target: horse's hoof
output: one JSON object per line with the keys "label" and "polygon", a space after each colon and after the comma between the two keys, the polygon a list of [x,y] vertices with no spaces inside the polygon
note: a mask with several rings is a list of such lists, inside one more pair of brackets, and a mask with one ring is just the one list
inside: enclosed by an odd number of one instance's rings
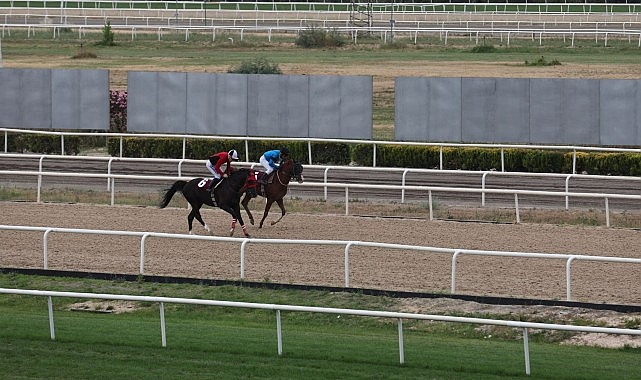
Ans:
{"label": "horse's hoof", "polygon": [[254,220],[252,219],[250,219],[250,224],[253,225],[254,225]]}
{"label": "horse's hoof", "polygon": [[246,234],[245,236],[246,238],[250,238],[252,237],[248,234]]}

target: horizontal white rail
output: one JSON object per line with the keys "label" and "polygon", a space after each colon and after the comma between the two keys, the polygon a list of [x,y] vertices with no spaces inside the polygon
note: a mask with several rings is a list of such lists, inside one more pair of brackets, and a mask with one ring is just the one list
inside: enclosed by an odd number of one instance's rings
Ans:
{"label": "horizontal white rail", "polygon": [[[419,34],[437,36],[447,45],[449,37],[458,35],[465,36],[475,35],[477,44],[484,35],[499,36],[509,46],[511,38],[538,38],[540,46],[544,38],[569,38],[572,48],[576,37],[594,38],[596,42],[603,41],[604,46],[608,46],[608,39],[617,38],[627,39],[630,44],[634,36],[637,47],[641,47],[641,30],[629,29],[561,29],[505,27],[452,27],[444,25],[440,27],[419,27],[415,28],[399,27],[392,30],[388,27],[372,27],[365,29],[350,26],[344,27],[323,27],[337,32],[349,34],[356,43],[358,39],[358,34],[368,35],[373,32],[380,33],[385,43],[395,35],[404,34],[417,41]],[[257,26],[245,25],[241,26],[165,25],[111,25],[112,31],[130,33],[133,41],[138,33],[156,33],[158,40],[162,40],[164,34],[173,34],[180,32],[184,34],[184,40],[188,41],[191,33],[203,32],[212,35],[212,41],[216,40],[216,33],[224,32],[239,33],[242,42],[246,33],[267,33],[270,41],[272,33],[292,33],[297,34],[309,28],[309,25],[289,26]],[[64,23],[50,24],[9,24],[2,24],[2,36],[4,37],[5,30],[26,28],[28,37],[40,30],[53,31],[52,38],[56,38],[60,33],[60,29],[76,28],[81,38],[88,29],[98,33],[103,29],[104,25],[76,25]]]}
{"label": "horizontal white rail", "polygon": [[553,259],[566,261],[566,300],[571,301],[571,263],[576,260],[599,262],[641,264],[641,259],[616,257],[569,254],[559,254],[527,252],[494,251],[446,248],[360,241],[330,240],[265,239],[223,237],[152,232],[82,229],[50,227],[0,225],[0,230],[15,231],[43,232],[43,269],[48,269],[49,252],[48,247],[48,237],[53,233],[129,236],[140,237],[140,258],[139,273],[144,275],[145,251],[146,241],[150,238],[201,240],[216,242],[231,242],[240,244],[240,278],[245,280],[245,258],[248,244],[319,245],[344,246],[344,287],[350,287],[350,264],[349,255],[351,247],[363,247],[391,249],[452,255],[451,286],[451,293],[456,295],[457,258],[462,255],[473,255],[524,258]]}
{"label": "horizontal white rail", "polygon": [[[641,10],[641,6],[633,0],[615,3],[563,1],[553,2],[540,0],[515,2],[498,1],[488,2],[450,3],[441,1],[412,3],[398,2],[374,3],[370,4],[372,14],[389,14],[393,12],[397,15],[421,13],[513,15],[526,14],[557,14],[562,16],[583,15],[604,15],[635,14]],[[237,2],[213,2],[175,1],[167,0],[163,1],[125,0],[112,1],[108,0],[84,1],[80,0],[54,1],[27,0],[23,1],[7,0],[0,3],[9,5],[11,9],[37,9],[48,8],[54,10],[94,10],[112,10],[187,11],[200,10],[223,11],[263,11],[318,12],[322,13],[333,12],[345,12],[351,9],[349,2],[271,2],[259,1]]]}
{"label": "horizontal white rail", "polygon": [[120,141],[119,157],[123,156],[123,139],[131,137],[144,138],[173,138],[182,139],[183,145],[182,158],[186,159],[186,152],[187,140],[192,139],[221,140],[228,140],[243,141],[245,146],[245,156],[247,160],[251,153],[248,146],[248,141],[274,141],[307,142],[308,154],[308,164],[313,164],[312,155],[312,142],[330,143],[334,142],[352,144],[367,144],[373,147],[372,165],[376,168],[376,146],[392,145],[409,146],[425,146],[438,147],[440,151],[439,169],[443,169],[443,148],[489,148],[501,150],[501,171],[504,171],[505,149],[532,149],[564,151],[573,152],[573,173],[576,173],[576,152],[602,152],[625,153],[641,153],[641,148],[603,147],[589,147],[570,145],[539,145],[517,144],[496,144],[446,143],[412,142],[372,140],[340,139],[306,138],[293,138],[281,137],[277,138],[265,137],[251,137],[176,134],[158,133],[115,133],[107,132],[98,134],[94,132],[69,132],[36,130],[1,127],[0,131],[4,133],[4,152],[8,153],[8,133],[22,133],[61,136],[61,151],[64,155],[64,136],[92,136],[117,137]]}
{"label": "horizontal white rail", "polygon": [[[582,179],[597,179],[607,181],[613,180],[637,182],[641,182],[641,177],[576,174],[548,173],[513,172],[490,170],[477,171],[467,170],[432,169],[381,167],[377,168],[352,166],[320,165],[307,165],[306,168],[323,170],[323,184],[330,184],[329,175],[330,171],[346,172],[372,172],[403,173],[399,186],[405,186],[407,181],[407,175],[411,173],[432,174],[472,175],[481,177],[480,188],[486,189],[487,177],[493,176],[512,177],[545,178],[562,178],[565,182],[565,191],[570,193],[570,182],[571,178]],[[45,160],[96,161],[107,162],[107,174],[113,174],[112,169],[114,162],[119,162],[173,164],[177,165],[176,173],[178,177],[182,176],[182,168],[184,163],[197,164],[203,164],[206,160],[159,158],[146,158],[97,156],[78,156],[47,154],[1,153],[0,158],[29,159],[38,160],[38,172],[45,172],[43,168]],[[248,162],[238,162],[237,166],[253,168],[259,164]],[[401,191],[401,203],[405,203],[405,191],[404,187]],[[485,193],[482,193],[481,205],[485,207]],[[328,199],[327,186],[324,190],[324,200]],[[566,199],[565,209],[569,209],[569,195]],[[106,189],[110,190],[110,181],[108,180]]]}
{"label": "horizontal white rail", "polygon": [[367,317],[396,319],[398,324],[399,360],[400,364],[404,364],[404,341],[402,320],[422,320],[483,325],[502,326],[521,329],[523,333],[525,368],[527,376],[531,373],[528,332],[529,329],[566,331],[588,333],[596,333],[641,336],[641,330],[616,328],[557,324],[506,320],[411,313],[355,309],[316,307],[281,304],[270,304],[228,301],[165,297],[96,293],[70,292],[38,290],[0,288],[0,294],[48,297],[48,309],[50,333],[51,340],[55,340],[55,328],[52,297],[81,298],[159,303],[160,307],[161,342],[162,348],[167,346],[164,304],[166,303],[254,309],[271,310],[276,312],[276,322],[278,355],[282,357],[283,349],[281,311],[347,315]]}
{"label": "horizontal white rail", "polygon": [[[539,191],[536,190],[467,188],[454,187],[395,185],[360,184],[346,183],[301,183],[291,182],[288,186],[307,188],[335,188],[344,189],[345,195],[345,215],[349,215],[349,189],[364,189],[397,190],[401,192],[408,190],[422,191],[426,193],[429,207],[430,220],[434,220],[432,192],[491,194],[505,194],[514,196],[515,214],[516,222],[520,224],[520,210],[518,200],[518,195],[551,196],[568,198],[572,197],[581,198],[603,198],[605,205],[606,226],[610,227],[610,218],[609,199],[616,199],[641,200],[641,195],[602,193]],[[41,202],[42,177],[97,178],[110,180],[111,196],[111,205],[115,205],[115,180],[120,179],[149,181],[154,180],[160,180],[173,181],[183,179],[189,180],[195,177],[158,176],[130,175],[87,173],[26,171],[18,170],[0,170],[0,175],[15,175],[34,176],[38,178],[37,191],[37,203]]]}

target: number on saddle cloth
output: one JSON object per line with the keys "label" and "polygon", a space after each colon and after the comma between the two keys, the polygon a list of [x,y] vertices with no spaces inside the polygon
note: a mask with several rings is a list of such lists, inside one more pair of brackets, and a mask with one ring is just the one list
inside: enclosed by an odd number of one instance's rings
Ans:
{"label": "number on saddle cloth", "polygon": [[215,178],[204,178],[198,183],[198,187],[202,190],[210,193],[211,200],[217,208],[217,202],[215,201],[214,190],[216,186],[220,183],[220,180],[216,180]]}

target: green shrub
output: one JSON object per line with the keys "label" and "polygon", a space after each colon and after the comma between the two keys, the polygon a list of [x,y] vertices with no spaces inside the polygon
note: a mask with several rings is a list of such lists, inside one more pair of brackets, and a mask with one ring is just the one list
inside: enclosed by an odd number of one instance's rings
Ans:
{"label": "green shrub", "polygon": [[537,173],[560,173],[566,171],[563,169],[567,167],[565,155],[563,152],[550,151],[546,150],[526,150],[523,155],[522,163],[525,171]]}
{"label": "green shrub", "polygon": [[244,74],[283,74],[277,64],[269,62],[267,59],[259,57],[253,61],[244,61],[238,66],[233,66],[228,69],[227,73]]}
{"label": "green shrub", "polygon": [[492,45],[488,45],[482,44],[484,45],[478,45],[473,47],[471,50],[472,53],[492,53],[497,51],[497,49]]}
{"label": "green shrub", "polygon": [[102,39],[100,42],[96,43],[96,45],[101,46],[114,46],[116,45],[115,40],[115,35],[111,28],[110,21],[106,21],[102,29]]}
{"label": "green shrub", "polygon": [[[61,136],[49,135],[25,134],[20,134],[22,135],[8,136],[8,151],[48,154],[61,154]],[[77,155],[80,151],[81,138],[78,136],[64,136],[64,154],[71,155]]]}
{"label": "green shrub", "polygon": [[534,61],[530,62],[526,59],[525,64],[527,66],[548,66],[561,65],[560,61],[556,60],[558,59],[554,59],[551,61],[547,61],[542,55],[541,57]]}
{"label": "green shrub", "polygon": [[[549,150],[521,149],[504,149],[505,171],[512,171],[538,173],[572,173],[573,153]],[[605,175],[641,176],[641,154],[627,153],[577,152],[576,171],[582,173]],[[380,167],[398,167],[436,169],[440,167],[440,148],[435,146],[408,146],[400,145],[377,145],[376,165]],[[370,144],[351,144],[336,142],[311,142],[311,159],[314,164],[323,165],[348,165],[353,163],[364,166],[372,166],[374,145]],[[452,170],[501,170],[501,148],[445,147],[443,151],[443,169]],[[183,147],[181,138],[150,138],[124,137],[123,142],[123,157],[181,158]],[[292,141],[251,140],[246,143],[250,156],[240,158],[255,163],[265,151],[287,147],[292,158],[304,162],[308,162],[308,143],[304,141]],[[10,135],[8,137],[8,151],[24,151],[42,153],[60,153],[60,136],[18,135]],[[245,150],[245,142],[237,140],[220,140],[192,139],[186,141],[185,157],[191,159],[205,159],[215,152],[236,149],[243,155]],[[80,146],[89,144],[80,137],[65,137],[65,154],[77,154]],[[107,138],[108,153],[113,156],[120,156],[120,138]],[[104,138],[95,138],[93,144],[104,142]]]}
{"label": "green shrub", "polygon": [[423,146],[388,145],[384,146],[377,146],[377,166],[403,167],[414,168],[439,168],[439,149],[435,147]]}
{"label": "green shrub", "polygon": [[85,46],[81,43],[79,52],[72,56],[72,59],[88,59],[97,58],[97,54],[95,52],[87,50]]}
{"label": "green shrub", "polygon": [[311,26],[301,31],[295,41],[296,46],[307,48],[339,47],[344,46],[345,42],[344,38],[335,30],[327,31],[323,29]]}

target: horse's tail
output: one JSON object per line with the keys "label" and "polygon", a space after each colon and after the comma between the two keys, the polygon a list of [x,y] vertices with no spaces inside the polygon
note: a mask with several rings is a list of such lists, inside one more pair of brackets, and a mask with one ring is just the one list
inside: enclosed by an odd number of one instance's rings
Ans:
{"label": "horse's tail", "polygon": [[182,191],[187,182],[183,180],[177,180],[171,187],[167,189],[163,197],[163,199],[159,206],[159,208],[164,208],[168,205],[172,198],[174,194],[178,191]]}

